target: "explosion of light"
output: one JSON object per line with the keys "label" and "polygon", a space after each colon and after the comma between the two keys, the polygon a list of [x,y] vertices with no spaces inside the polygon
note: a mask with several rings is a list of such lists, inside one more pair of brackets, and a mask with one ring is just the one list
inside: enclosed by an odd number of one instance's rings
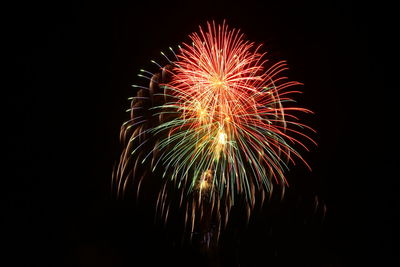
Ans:
{"label": "explosion of light", "polygon": [[[258,195],[263,202],[265,192],[271,192],[273,182],[284,187],[287,183],[284,173],[288,168],[288,162],[294,162],[295,156],[308,166],[293,146],[297,144],[307,149],[305,145],[294,136],[301,136],[314,142],[301,131],[308,127],[299,122],[295,112],[311,112],[306,109],[296,107],[290,95],[299,92],[288,88],[301,83],[287,80],[281,73],[287,69],[285,61],[281,61],[267,68],[266,53],[261,52],[261,46],[245,40],[243,35],[239,30],[229,29],[224,21],[223,25],[207,24],[206,32],[200,27],[199,33],[190,34],[191,44],[183,44],[176,56],[176,61],[170,61],[170,69],[162,68],[163,72],[170,73],[170,79],[160,82],[161,94],[164,99],[163,103],[146,108],[161,119],[156,123],[147,123],[146,119],[129,125],[135,128],[142,127],[140,131],[134,131],[119,166],[117,177],[120,185],[126,171],[126,163],[149,139],[142,136],[147,135],[157,139],[147,152],[136,156],[144,163],[150,155],[153,155],[151,170],[161,169],[165,180],[157,202],[157,206],[166,219],[168,215],[167,193],[169,184],[177,188],[181,195],[181,204],[184,195],[186,200],[186,221],[191,220],[191,232],[194,230],[196,214],[203,218],[204,204],[211,207],[206,216],[213,217],[219,226],[223,222],[227,222],[230,208],[234,205],[236,196],[244,196],[249,215]],[[133,139],[142,139],[136,146],[131,145]],[[123,128],[123,136],[127,135],[127,129]],[[132,117],[132,121],[141,119]]]}

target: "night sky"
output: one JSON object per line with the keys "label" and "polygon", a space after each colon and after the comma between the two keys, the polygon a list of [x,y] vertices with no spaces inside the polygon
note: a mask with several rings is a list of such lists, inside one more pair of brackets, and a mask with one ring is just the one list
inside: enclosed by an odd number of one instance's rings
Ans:
{"label": "night sky", "polygon": [[[237,3],[228,1],[142,1],[128,5],[67,3],[16,3],[3,9],[6,14],[3,35],[6,46],[3,53],[12,60],[6,67],[11,72],[6,78],[12,82],[3,84],[1,92],[6,93],[3,125],[6,160],[2,180],[2,216],[3,244],[6,248],[3,266],[160,266],[218,266],[269,266],[394,266],[394,216],[398,211],[397,189],[399,184],[394,168],[397,159],[395,126],[397,119],[390,118],[395,105],[394,71],[398,62],[394,58],[395,17],[390,6],[342,1],[242,1]],[[283,200],[274,195],[269,206],[255,215],[247,226],[233,222],[222,239],[217,256],[210,257],[199,252],[194,245],[178,243],[173,225],[166,227],[159,223],[154,224],[154,206],[144,200],[135,203],[132,196],[118,201],[110,190],[111,174],[120,152],[119,134],[120,126],[129,116],[124,112],[129,106],[127,98],[133,95],[132,84],[140,83],[137,73],[141,68],[155,70],[150,60],[161,60],[160,52],[188,40],[187,36],[212,19],[220,23],[224,18],[231,27],[240,28],[250,40],[262,43],[272,62],[284,59],[288,61],[290,78],[304,83],[301,89],[304,93],[297,98],[300,105],[314,111],[315,115],[304,116],[303,121],[318,131],[313,137],[319,145],[302,154],[312,167],[312,173],[299,163],[287,175],[290,185]],[[322,210],[323,204],[328,208],[324,217]]]}

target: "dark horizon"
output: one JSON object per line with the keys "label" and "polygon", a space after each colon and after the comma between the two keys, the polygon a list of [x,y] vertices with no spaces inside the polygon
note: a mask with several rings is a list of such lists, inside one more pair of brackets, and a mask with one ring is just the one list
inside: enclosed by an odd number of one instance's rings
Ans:
{"label": "dark horizon", "polygon": [[[299,89],[304,92],[296,98],[302,107],[311,109],[316,114],[304,116],[303,121],[318,131],[313,137],[319,144],[302,153],[312,168],[311,173],[300,162],[287,173],[290,185],[282,202],[276,194],[263,212],[256,212],[248,225],[231,223],[222,239],[218,259],[221,266],[354,266],[369,264],[380,266],[394,265],[394,214],[399,210],[394,190],[399,184],[391,170],[395,163],[391,145],[393,139],[389,132],[394,86],[388,85],[395,76],[388,73],[393,69],[387,62],[395,48],[391,40],[389,7],[380,7],[348,1],[275,3],[255,1],[241,3],[177,2],[152,2],[132,3],[128,5],[107,4],[32,4],[12,7],[7,29],[7,53],[12,62],[11,86],[4,89],[7,93],[6,120],[9,137],[6,141],[9,174],[6,175],[4,189],[6,245],[13,253],[6,253],[17,266],[136,266],[164,264],[178,266],[208,266],[212,261],[188,243],[179,246],[173,225],[154,224],[154,207],[145,195],[137,204],[129,195],[125,200],[117,200],[111,190],[111,173],[121,150],[118,137],[121,124],[130,116],[124,112],[129,106],[127,99],[135,94],[131,85],[143,82],[137,75],[140,69],[155,69],[150,60],[161,60],[160,52],[188,40],[187,36],[210,20],[221,22],[225,19],[230,27],[241,29],[249,40],[262,43],[272,62],[287,60],[290,70],[286,73],[290,79],[304,83]],[[323,217],[323,204],[328,209]]]}

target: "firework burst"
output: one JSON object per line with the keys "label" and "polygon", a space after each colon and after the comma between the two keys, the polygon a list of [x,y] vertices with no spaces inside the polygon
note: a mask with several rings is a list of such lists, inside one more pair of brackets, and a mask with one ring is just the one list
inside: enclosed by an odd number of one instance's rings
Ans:
{"label": "firework burst", "polygon": [[[285,187],[287,183],[285,176],[289,163],[294,163],[296,158],[308,165],[294,147],[299,146],[307,149],[300,139],[314,141],[302,132],[310,128],[299,122],[296,112],[311,112],[297,106],[291,96],[300,91],[290,89],[300,83],[289,80],[281,74],[287,67],[284,61],[270,65],[260,46],[246,40],[239,30],[231,29],[225,24],[208,23],[205,31],[200,27],[199,32],[190,35],[191,44],[183,44],[176,54],[171,50],[176,60],[170,60],[167,66],[160,66],[161,72],[152,76],[148,88],[142,87],[137,96],[132,99],[131,120],[124,124],[121,131],[121,137],[126,144],[114,179],[118,191],[124,191],[129,177],[140,177],[135,187],[140,188],[142,180],[149,172],[159,172],[164,179],[157,200],[157,212],[167,221],[173,197],[179,197],[179,206],[185,209],[185,225],[189,224],[190,233],[196,232],[196,225],[209,225],[211,220],[216,227],[218,234],[221,227],[227,223],[230,211],[238,197],[244,199],[249,217],[258,197],[263,203],[266,193],[271,193],[273,184]],[[141,176],[137,174],[138,165],[142,166]],[[170,195],[171,187],[175,196]]]}

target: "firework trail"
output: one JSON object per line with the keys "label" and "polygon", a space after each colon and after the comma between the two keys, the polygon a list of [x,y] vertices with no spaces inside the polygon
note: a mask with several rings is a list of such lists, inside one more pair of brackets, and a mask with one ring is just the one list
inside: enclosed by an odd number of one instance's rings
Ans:
{"label": "firework trail", "polygon": [[191,44],[183,43],[176,54],[171,48],[171,58],[162,53],[168,62],[164,67],[153,61],[159,68],[159,72],[155,74],[142,70],[141,76],[150,79],[149,87],[135,86],[139,89],[136,96],[132,98],[130,112],[132,118],[121,127],[121,140],[125,146],[113,179],[113,185],[118,193],[124,192],[131,179],[138,192],[144,179],[151,173],[156,173],[162,181],[156,204],[158,215],[166,221],[173,205],[184,211],[185,225],[190,233],[214,227],[217,234],[214,238],[218,240],[221,227],[225,226],[228,220],[230,210],[239,199],[245,203],[248,218],[257,203],[261,205],[272,190],[274,184],[284,188],[288,184],[284,176],[289,164],[297,159],[307,164],[294,147],[299,146],[308,149],[299,139],[315,142],[302,132],[313,129],[299,122],[296,113],[312,111],[296,106],[291,96],[300,91],[290,89],[300,83],[289,80],[281,74],[287,67],[284,60],[271,65],[261,50],[261,46],[245,40],[243,33],[235,29],[229,29],[225,22],[221,26],[214,23],[207,23],[206,31],[200,27],[199,32],[190,35]]}

